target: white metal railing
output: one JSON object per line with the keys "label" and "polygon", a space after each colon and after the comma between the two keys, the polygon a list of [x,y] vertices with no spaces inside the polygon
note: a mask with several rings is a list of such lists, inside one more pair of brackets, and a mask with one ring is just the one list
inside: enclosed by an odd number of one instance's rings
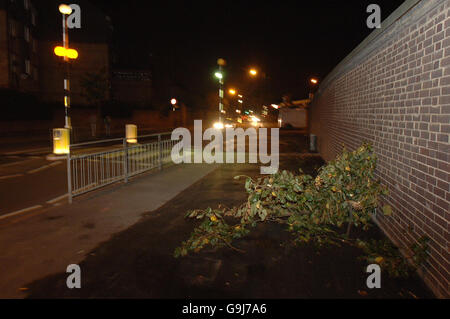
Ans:
{"label": "white metal railing", "polygon": [[[171,161],[171,153],[172,149],[179,141],[170,139],[170,133],[161,133],[148,135],[138,137],[139,144],[128,144],[125,138],[114,139],[76,144],[70,146],[71,151],[67,157],[68,194],[69,202],[72,202],[73,197],[86,193],[119,181],[127,182],[130,177],[140,174],[155,168],[162,169],[163,165]],[[86,148],[81,152],[76,152],[76,149],[82,147]],[[99,147],[100,144],[110,144],[102,147]],[[148,142],[140,142],[146,140]]]}

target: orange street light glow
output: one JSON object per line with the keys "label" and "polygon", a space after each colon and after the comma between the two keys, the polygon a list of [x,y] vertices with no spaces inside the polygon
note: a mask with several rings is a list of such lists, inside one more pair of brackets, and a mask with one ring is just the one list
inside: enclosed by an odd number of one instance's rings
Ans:
{"label": "orange street light glow", "polygon": [[74,49],[67,49],[63,47],[59,46],[58,46],[54,48],[54,51],[55,55],[62,57],[67,57],[70,59],[77,59],[78,57],[78,52]]}
{"label": "orange street light glow", "polygon": [[54,48],[54,51],[55,55],[62,57],[64,57],[66,54],[66,49],[64,47],[58,46]]}
{"label": "orange street light glow", "polygon": [[67,49],[66,54],[68,58],[73,59],[77,59],[78,57],[78,52],[74,49]]}
{"label": "orange street light glow", "polygon": [[318,82],[318,80],[314,78],[313,77],[310,81],[312,82],[310,83],[317,84]]}
{"label": "orange street light glow", "polygon": [[237,92],[233,89],[229,89],[229,93],[232,95],[235,95],[236,93]]}
{"label": "orange street light glow", "polygon": [[250,75],[255,76],[256,76],[258,72],[254,69],[252,69],[249,71]]}
{"label": "orange street light glow", "polygon": [[66,15],[70,15],[72,13],[72,9],[69,5],[63,4],[62,3],[59,7],[60,14],[61,13]]}

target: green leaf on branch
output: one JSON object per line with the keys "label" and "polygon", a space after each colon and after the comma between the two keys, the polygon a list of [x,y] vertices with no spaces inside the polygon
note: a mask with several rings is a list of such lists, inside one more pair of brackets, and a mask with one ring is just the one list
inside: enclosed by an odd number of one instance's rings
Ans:
{"label": "green leaf on branch", "polygon": [[386,205],[384,206],[383,207],[383,214],[387,216],[392,216],[392,209],[390,205]]}
{"label": "green leaf on branch", "polygon": [[[189,239],[181,243],[174,253],[174,257],[181,257],[191,253],[197,253],[206,247],[220,248],[226,247],[242,253],[240,249],[233,246],[233,242],[247,235],[252,228],[263,222],[275,222],[287,225],[287,229],[292,235],[292,242],[299,244],[310,242],[319,245],[340,245],[344,243],[359,246],[366,254],[365,258],[372,262],[378,261],[391,275],[396,276],[407,273],[408,269],[395,247],[389,246],[390,242],[378,242],[355,240],[346,234],[345,228],[360,227],[366,231],[371,224],[372,214],[379,205],[379,200],[382,195],[388,194],[388,190],[375,179],[376,157],[371,145],[365,143],[355,151],[349,152],[344,149],[343,153],[334,160],[319,169],[316,177],[304,174],[300,169],[298,175],[284,170],[268,177],[253,178],[243,175],[234,178],[246,177],[244,188],[248,196],[246,201],[240,205],[229,209],[221,206],[217,209],[194,210],[187,213],[185,218],[195,218],[203,221],[194,229]],[[409,249],[412,253],[412,262],[418,267],[423,264],[428,255],[426,251],[426,240],[420,239]],[[382,208],[384,215],[391,216],[393,212],[388,204]]]}

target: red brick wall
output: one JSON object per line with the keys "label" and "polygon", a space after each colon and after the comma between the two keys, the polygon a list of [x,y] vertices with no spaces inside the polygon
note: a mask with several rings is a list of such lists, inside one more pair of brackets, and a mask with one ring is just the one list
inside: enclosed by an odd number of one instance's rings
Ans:
{"label": "red brick wall", "polygon": [[372,35],[325,78],[311,106],[311,133],[317,134],[319,151],[326,160],[334,158],[342,149],[342,143],[352,150],[365,140],[372,143],[378,156],[377,175],[390,190],[390,194],[384,200],[394,208],[394,216],[384,217],[377,214],[376,221],[393,241],[404,244],[411,241],[411,236],[403,234],[405,229],[412,227],[414,238],[426,234],[430,239],[430,254],[427,265],[421,274],[427,284],[438,297],[449,297],[450,269],[449,265],[450,195],[449,179],[450,171],[450,1],[424,0],[416,4],[409,0],[410,9],[400,8],[390,18],[389,24]]}

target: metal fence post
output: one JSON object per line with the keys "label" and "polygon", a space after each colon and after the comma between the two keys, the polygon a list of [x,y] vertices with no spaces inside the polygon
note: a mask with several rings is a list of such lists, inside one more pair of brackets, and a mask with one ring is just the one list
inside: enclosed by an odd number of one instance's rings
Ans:
{"label": "metal fence post", "polygon": [[159,134],[158,137],[158,141],[159,157],[159,163],[158,167],[160,171],[162,168],[162,145],[161,134]]}
{"label": "metal fence post", "polygon": [[69,152],[67,155],[67,172],[68,180],[67,178],[68,186],[68,201],[70,205],[72,202],[72,183],[71,170],[71,166],[70,149]]}
{"label": "metal fence post", "polygon": [[128,149],[127,140],[125,137],[123,140],[124,157],[124,161],[123,165],[124,169],[124,179],[125,183],[128,183]]}

